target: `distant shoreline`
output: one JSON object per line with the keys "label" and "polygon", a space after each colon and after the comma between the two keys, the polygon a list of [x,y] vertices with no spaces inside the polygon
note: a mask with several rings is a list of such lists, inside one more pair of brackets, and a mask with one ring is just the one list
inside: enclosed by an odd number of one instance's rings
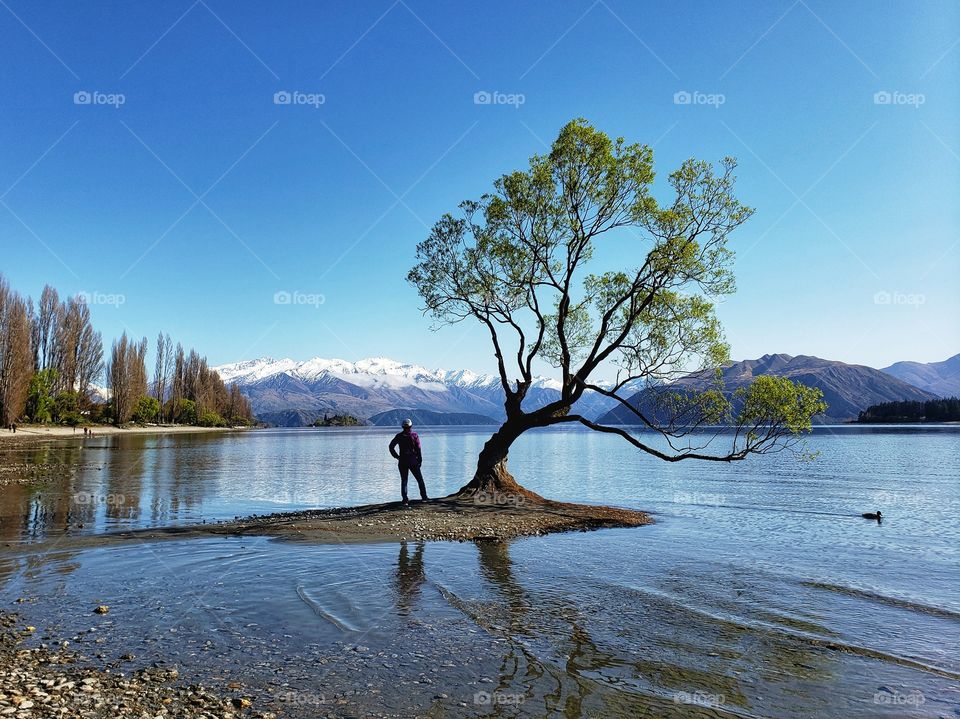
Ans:
{"label": "distant shoreline", "polygon": [[[94,437],[154,434],[184,434],[218,432],[232,432],[252,429],[248,427],[204,427],[189,425],[139,425],[121,428],[110,425],[96,425],[86,427],[92,431]],[[0,444],[48,440],[79,439],[90,438],[83,431],[83,427],[76,428],[54,425],[18,425],[15,433],[6,428],[0,429]]]}

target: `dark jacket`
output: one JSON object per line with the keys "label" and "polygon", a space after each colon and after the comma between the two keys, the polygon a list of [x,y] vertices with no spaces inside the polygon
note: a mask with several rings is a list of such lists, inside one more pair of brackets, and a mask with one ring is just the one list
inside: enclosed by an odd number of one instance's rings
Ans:
{"label": "dark jacket", "polygon": [[389,449],[392,456],[400,461],[409,465],[419,466],[422,462],[422,453],[420,441],[418,436],[415,432],[411,431],[409,433],[401,431],[390,442]]}

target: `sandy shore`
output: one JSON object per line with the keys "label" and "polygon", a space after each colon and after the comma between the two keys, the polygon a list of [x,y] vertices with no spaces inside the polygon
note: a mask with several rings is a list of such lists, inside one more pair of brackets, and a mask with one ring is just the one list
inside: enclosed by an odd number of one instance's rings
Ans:
{"label": "sandy shore", "polygon": [[[9,442],[27,442],[41,440],[84,439],[83,427],[75,428],[61,426],[39,425],[19,425],[15,433],[5,429],[0,429],[0,443]],[[227,432],[245,430],[250,428],[231,428],[201,427],[186,425],[161,425],[131,426],[120,428],[109,425],[96,425],[89,428],[95,436],[146,434],[192,433],[211,432]]]}

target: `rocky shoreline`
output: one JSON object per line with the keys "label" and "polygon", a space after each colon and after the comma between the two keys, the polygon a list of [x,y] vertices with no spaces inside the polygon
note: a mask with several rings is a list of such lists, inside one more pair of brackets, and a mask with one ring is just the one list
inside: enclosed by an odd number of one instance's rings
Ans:
{"label": "rocky shoreline", "polygon": [[520,537],[545,535],[550,533],[644,526],[654,522],[647,513],[634,510],[606,506],[565,503],[546,500],[532,501],[519,497],[516,502],[495,502],[489,498],[464,498],[453,496],[424,502],[412,502],[408,507],[399,502],[324,510],[311,510],[252,517],[200,528],[204,533],[278,536],[309,541],[335,541],[342,542],[403,540],[458,541],[508,540]]}
{"label": "rocky shoreline", "polygon": [[17,614],[0,611],[0,717],[75,719],[163,719],[175,717],[186,719],[273,719],[276,715],[272,712],[256,711],[250,698],[242,696],[239,685],[231,685],[232,693],[218,691],[198,685],[178,684],[179,674],[175,668],[153,667],[130,672],[102,670],[86,666],[87,657],[67,649],[68,641],[51,642],[52,637],[46,636],[36,646],[26,641],[36,634],[36,628],[23,625]]}

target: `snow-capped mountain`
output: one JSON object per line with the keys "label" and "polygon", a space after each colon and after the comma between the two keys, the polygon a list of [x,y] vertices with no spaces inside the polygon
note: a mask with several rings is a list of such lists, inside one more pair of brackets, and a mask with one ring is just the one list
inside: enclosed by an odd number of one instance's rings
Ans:
{"label": "snow-capped mountain", "polygon": [[[298,424],[326,412],[346,413],[363,418],[394,409],[410,409],[479,414],[498,419],[503,417],[503,393],[498,375],[475,373],[469,370],[428,369],[419,365],[403,363],[384,357],[367,358],[356,362],[318,357],[301,362],[290,359],[263,358],[224,365],[215,368],[227,385],[236,384],[251,401],[254,411],[262,420],[276,424]],[[552,378],[536,377],[524,405],[531,408],[541,406],[559,397],[561,382]],[[592,418],[612,408],[614,402],[601,395],[590,393],[577,404],[578,411]]]}

